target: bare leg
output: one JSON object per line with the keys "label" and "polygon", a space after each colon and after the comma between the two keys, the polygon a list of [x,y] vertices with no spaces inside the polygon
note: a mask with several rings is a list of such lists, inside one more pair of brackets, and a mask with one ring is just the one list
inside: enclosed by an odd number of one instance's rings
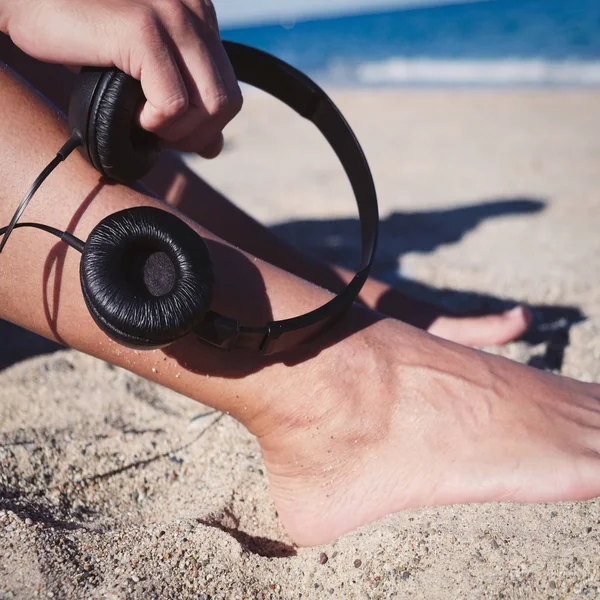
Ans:
{"label": "bare leg", "polygon": [[[145,183],[152,192],[223,239],[278,267],[334,292],[338,291],[352,278],[353,273],[300,252],[246,214],[187,167],[176,154],[163,153],[156,167],[145,179]],[[360,299],[368,307],[449,340],[473,346],[501,345],[515,340],[525,333],[531,322],[531,312],[522,306],[506,313],[474,317],[452,315],[435,306],[414,299],[372,278],[364,289]],[[0,35],[0,53],[8,57],[12,66],[61,109],[66,113],[73,74],[62,67],[45,65],[28,57]]]}
{"label": "bare leg", "polygon": [[[170,204],[227,241],[278,267],[334,292],[339,292],[352,278],[354,273],[301,252],[250,217],[198,176],[175,154],[164,153],[156,167],[144,180],[147,186]],[[501,345],[519,338],[526,332],[531,323],[531,312],[521,305],[506,313],[472,317],[453,315],[435,306],[410,297],[384,283],[371,278],[361,294],[361,301],[368,307],[449,340],[473,346]]]}
{"label": "bare leg", "polygon": [[[109,341],[96,327],[85,307],[78,279],[79,256],[43,232],[21,229],[16,232],[0,258],[0,317],[122,367],[232,415],[259,438],[277,511],[293,539],[302,546],[324,543],[387,514],[410,507],[503,500],[518,502],[559,501],[591,498],[600,495],[600,387],[544,373],[436,338],[393,319],[383,320],[366,309],[355,307],[335,328],[322,337],[285,357],[285,362],[270,361],[245,353],[223,354],[200,343],[191,336],[163,351],[137,353]],[[17,201],[67,136],[63,119],[5,71],[0,71],[0,223],[7,223]],[[262,320],[272,311],[276,317],[291,316],[323,302],[330,294],[213,239],[211,245],[218,279],[216,309],[239,315],[247,322]],[[132,206],[153,205],[176,211],[128,188],[99,184],[98,175],[76,155],[51,176],[27,212],[27,219],[68,229],[85,240],[92,227],[107,214]]]}

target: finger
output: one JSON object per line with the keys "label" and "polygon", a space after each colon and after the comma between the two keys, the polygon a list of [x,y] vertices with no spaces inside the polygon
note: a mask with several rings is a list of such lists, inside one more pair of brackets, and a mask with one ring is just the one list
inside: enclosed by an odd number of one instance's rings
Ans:
{"label": "finger", "polygon": [[231,95],[237,96],[236,101],[241,109],[241,93],[235,72],[228,55],[221,40],[218,22],[217,14],[213,3],[208,0],[183,0],[187,7],[197,17],[197,22],[201,25],[203,37],[211,53],[227,89],[228,89]]}
{"label": "finger", "polygon": [[174,142],[187,138],[194,131],[198,137],[195,146],[201,149],[214,139],[239,110],[240,101],[237,97],[242,95],[237,88],[230,90],[224,80],[208,44],[208,39],[212,37],[187,8],[183,7],[178,18],[171,17],[168,22],[169,32],[179,52],[179,65],[186,83],[190,102],[187,112],[157,132],[165,141]]}
{"label": "finger", "polygon": [[211,143],[206,147],[202,150],[197,153],[202,157],[210,160],[218,157],[222,153],[224,146],[224,138],[223,134],[220,134],[217,139]]}
{"label": "finger", "polygon": [[182,0],[182,2],[197,19],[206,26],[207,29],[218,39],[220,36],[218,21],[216,12],[213,1],[208,0]]}
{"label": "finger", "polygon": [[133,58],[131,75],[140,81],[146,100],[138,118],[140,126],[149,131],[156,132],[167,126],[187,111],[190,99],[186,85],[178,64],[170,49],[171,41],[167,33],[158,20],[150,20],[140,34],[140,59]]}
{"label": "finger", "polygon": [[230,113],[230,120],[241,110],[243,102],[242,92],[233,67],[229,57],[221,41],[219,40],[209,40],[208,45],[210,52],[222,78],[228,93]]}
{"label": "finger", "polygon": [[194,132],[203,137],[205,142],[221,131],[228,119],[223,116],[227,109],[228,99],[228,92],[220,76],[210,53],[202,40],[198,40],[194,43],[195,49],[188,47],[181,50],[183,64],[181,68],[188,91],[189,103],[187,111],[157,132],[167,141],[175,141],[185,138]]}

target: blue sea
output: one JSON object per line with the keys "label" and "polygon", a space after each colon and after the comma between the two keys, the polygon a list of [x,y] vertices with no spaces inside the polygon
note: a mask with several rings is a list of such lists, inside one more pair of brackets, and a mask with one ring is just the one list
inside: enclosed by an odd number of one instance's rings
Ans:
{"label": "blue sea", "polygon": [[222,37],[254,46],[274,54],[305,72],[323,84],[386,86],[587,86],[600,86],[600,0],[489,0],[489,1],[346,15],[312,20],[278,22],[256,26],[222,28]]}

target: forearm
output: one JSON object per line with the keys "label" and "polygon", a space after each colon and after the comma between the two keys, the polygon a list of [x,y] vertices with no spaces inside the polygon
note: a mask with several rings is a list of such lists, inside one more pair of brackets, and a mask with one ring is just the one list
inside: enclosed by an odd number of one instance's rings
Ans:
{"label": "forearm", "polygon": [[[269,401],[265,392],[275,384],[284,403],[288,366],[246,352],[225,353],[215,350],[190,336],[163,351],[135,352],[112,342],[97,327],[88,312],[82,296],[79,279],[80,255],[44,232],[20,228],[15,232],[0,257],[0,317],[47,337],[125,368],[246,421],[249,413],[260,415],[263,402]],[[3,118],[0,122],[0,223],[7,224],[16,206],[33,180],[68,137],[63,116],[51,110],[6,71],[0,71],[0,102]],[[326,292],[231,248],[194,223],[187,221],[208,240],[217,278],[214,303],[215,310],[237,317],[248,325],[262,324],[271,319],[291,317],[321,305],[331,297]],[[76,153],[55,171],[39,191],[25,214],[25,219],[67,229],[84,240],[93,227],[108,214],[133,206],[154,205],[170,211],[163,203],[124,187],[104,185],[96,172]],[[306,376],[319,367],[312,358],[294,367]],[[315,352],[329,352],[333,361],[334,348],[315,348]],[[285,360],[298,360],[294,353]]]}

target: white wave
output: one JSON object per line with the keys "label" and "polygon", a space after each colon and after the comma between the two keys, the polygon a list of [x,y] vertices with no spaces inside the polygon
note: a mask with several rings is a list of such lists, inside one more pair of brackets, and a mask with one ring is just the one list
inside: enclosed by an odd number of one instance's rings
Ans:
{"label": "white wave", "polygon": [[385,10],[403,10],[436,6],[447,4],[466,4],[492,1],[490,0],[255,0],[251,2],[247,0],[213,0],[221,28],[230,28],[250,26],[263,24],[292,23],[296,21],[339,16],[350,14],[375,12]]}
{"label": "white wave", "polygon": [[580,61],[519,60],[515,59],[499,60],[447,60],[394,58],[379,62],[367,62],[354,66],[341,63],[331,65],[327,76],[336,80],[353,81],[364,85],[405,84],[482,85],[536,85],[559,86],[600,86],[600,61]]}

